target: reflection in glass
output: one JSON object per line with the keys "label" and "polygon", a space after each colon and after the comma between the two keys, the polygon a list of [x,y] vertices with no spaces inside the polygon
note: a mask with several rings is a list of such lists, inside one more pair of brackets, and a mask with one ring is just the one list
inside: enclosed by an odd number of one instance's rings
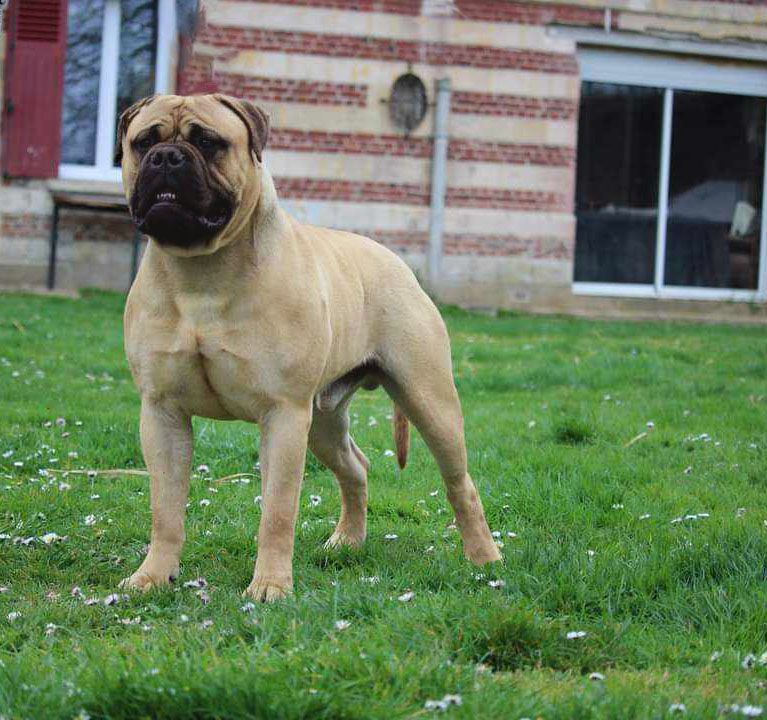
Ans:
{"label": "reflection in glass", "polygon": [[156,0],[121,0],[121,18],[118,85],[117,92],[117,117],[134,102],[153,93],[155,84],[156,26]]}
{"label": "reflection in glass", "polygon": [[76,164],[91,165],[95,164],[95,154],[103,16],[104,0],[69,0],[67,52],[65,65],[62,128],[62,162]]}
{"label": "reflection in glass", "polygon": [[663,96],[661,89],[603,83],[583,82],[579,126],[576,196],[577,233],[575,259],[575,281],[625,283],[653,283],[654,272]]}
{"label": "reflection in glass", "polygon": [[668,285],[753,289],[757,288],[766,109],[764,99],[724,94],[676,91],[674,95],[665,273],[664,283]]}

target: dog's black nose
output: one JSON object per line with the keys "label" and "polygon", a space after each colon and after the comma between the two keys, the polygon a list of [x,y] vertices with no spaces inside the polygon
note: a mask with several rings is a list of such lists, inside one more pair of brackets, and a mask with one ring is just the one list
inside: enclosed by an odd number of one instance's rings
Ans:
{"label": "dog's black nose", "polygon": [[168,169],[175,169],[180,167],[186,162],[186,157],[179,149],[172,146],[160,146],[154,150],[150,159],[150,164],[157,168],[164,167]]}

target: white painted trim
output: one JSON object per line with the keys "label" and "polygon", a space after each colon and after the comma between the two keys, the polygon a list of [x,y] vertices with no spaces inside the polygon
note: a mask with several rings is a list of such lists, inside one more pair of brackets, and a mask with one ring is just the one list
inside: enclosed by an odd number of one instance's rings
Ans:
{"label": "white painted trim", "polygon": [[574,41],[580,45],[621,48],[706,57],[717,57],[762,62],[767,62],[767,48],[762,44],[743,42],[712,42],[672,39],[642,34],[577,28],[552,27],[547,30],[551,36],[566,38]]}
{"label": "white painted trim", "polygon": [[759,264],[759,270],[757,287],[758,287],[757,295],[759,300],[763,302],[767,300],[767,118],[766,116],[765,129],[765,144],[762,193]]}
{"label": "white painted trim", "polygon": [[106,168],[100,168],[95,166],[91,166],[72,164],[60,164],[58,178],[65,180],[88,180],[108,182],[121,182],[121,172],[120,168],[112,167],[110,158],[110,167]]}
{"label": "white painted trim", "polygon": [[656,292],[653,285],[647,284],[600,283],[598,282],[573,282],[572,289],[574,294],[583,295],[622,297],[652,298],[656,297]]}
{"label": "white painted trim", "polygon": [[670,57],[650,52],[631,52],[623,50],[582,47],[578,52],[582,80],[653,87],[765,97],[767,93],[767,70],[764,66],[744,63],[721,63],[688,57]]}
{"label": "white painted trim", "polygon": [[720,288],[714,288],[679,286],[664,286],[658,296],[661,299],[701,300],[720,301],[749,302],[753,302],[757,300],[757,292],[753,290],[744,290]]}
{"label": "white painted trim", "polygon": [[656,292],[660,293],[664,284],[667,232],[670,162],[672,135],[673,103],[674,98],[673,90],[666,88],[664,94],[662,124],[661,155],[658,196],[658,210],[656,236],[654,284]]}
{"label": "white painted trim", "polygon": [[115,126],[115,117],[117,105],[117,80],[119,73],[120,30],[121,15],[120,10],[120,0],[106,0],[104,8],[97,122],[95,163],[96,168],[105,169],[113,166]]}
{"label": "white painted trim", "polygon": [[[62,163],[59,167],[59,178],[67,180],[88,180],[114,182],[121,182],[121,170],[113,165],[119,62],[120,23],[121,19],[120,0],[106,0],[104,8],[98,106],[95,161],[94,165],[86,165]],[[158,0],[157,13],[157,43],[155,61],[155,93],[167,93],[173,91],[174,83],[175,58],[177,46],[177,33],[175,0]]]}
{"label": "white painted trim", "polygon": [[157,7],[157,41],[155,67],[155,94],[169,94],[174,88],[175,84],[173,76],[175,68],[174,59],[176,55],[177,41],[176,0],[159,0]]}
{"label": "white painted trim", "polygon": [[573,295],[633,298],[645,298],[683,300],[753,302],[758,299],[757,292],[750,290],[734,290],[718,288],[685,287],[681,286],[665,286],[658,293],[652,284],[631,284],[609,283],[574,282],[572,286]]}

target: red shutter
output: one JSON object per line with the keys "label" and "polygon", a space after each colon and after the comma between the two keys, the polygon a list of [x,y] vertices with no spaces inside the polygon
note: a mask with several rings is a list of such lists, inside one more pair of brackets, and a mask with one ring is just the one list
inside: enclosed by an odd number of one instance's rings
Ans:
{"label": "red shutter", "polygon": [[5,104],[2,123],[3,137],[3,174],[17,177],[38,178],[57,176],[61,149],[61,120],[64,70],[67,35],[67,0],[11,0],[8,9],[7,52],[5,74]]}

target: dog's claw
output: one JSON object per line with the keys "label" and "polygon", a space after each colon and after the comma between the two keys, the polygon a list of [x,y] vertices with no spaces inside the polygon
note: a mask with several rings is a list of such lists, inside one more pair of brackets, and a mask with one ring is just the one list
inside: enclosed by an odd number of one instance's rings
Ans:
{"label": "dog's claw", "polygon": [[292,583],[285,583],[269,580],[254,579],[243,593],[243,597],[249,597],[257,602],[264,602],[269,603],[284,599],[287,595],[292,593]]}

